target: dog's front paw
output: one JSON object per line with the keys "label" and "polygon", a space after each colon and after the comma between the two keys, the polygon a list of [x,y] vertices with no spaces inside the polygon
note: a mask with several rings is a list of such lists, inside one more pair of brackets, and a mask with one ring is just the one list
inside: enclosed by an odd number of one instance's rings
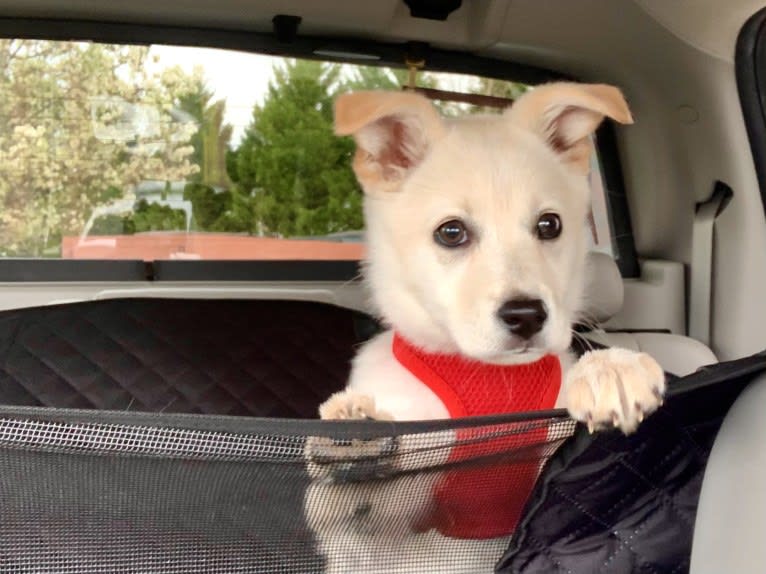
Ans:
{"label": "dog's front paw", "polygon": [[[382,476],[390,472],[399,446],[396,437],[386,437],[367,440],[352,438],[307,437],[305,450],[309,474],[313,477],[336,483],[353,482]],[[320,406],[320,418],[327,420],[392,420],[389,414],[376,409],[374,399],[365,395],[345,392],[335,394]]]}
{"label": "dog's front paw", "polygon": [[647,354],[623,349],[615,348],[593,351],[585,354],[568,372],[564,383],[565,405],[572,417],[587,424],[589,431],[607,427],[618,427],[626,434],[634,432],[646,415],[655,411],[662,403],[665,390],[665,378],[663,370],[655,360]]}
{"label": "dog's front paw", "polygon": [[374,399],[366,395],[348,392],[344,391],[333,395],[324,403],[320,406],[319,410],[320,418],[326,420],[391,420],[391,416],[384,412],[378,411],[376,408]]}

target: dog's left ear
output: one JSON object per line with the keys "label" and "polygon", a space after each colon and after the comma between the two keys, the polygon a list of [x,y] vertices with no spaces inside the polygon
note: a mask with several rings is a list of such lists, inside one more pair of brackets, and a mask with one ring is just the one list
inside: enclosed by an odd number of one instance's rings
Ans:
{"label": "dog's left ear", "polygon": [[604,118],[608,117],[622,124],[631,124],[633,120],[628,105],[619,89],[610,85],[567,83],[562,82],[543,85],[531,90],[518,99],[505,114],[514,124],[537,133],[561,157],[562,161],[578,173],[587,174],[590,166],[590,155],[592,147],[589,136],[593,134]]}
{"label": "dog's left ear", "polygon": [[373,194],[398,190],[409,173],[420,164],[429,151],[434,141],[444,134],[445,128],[441,117],[429,100],[423,96],[415,93],[386,91],[364,91],[345,94],[338,97],[335,103],[335,132],[339,135],[353,135],[357,145],[353,166],[356,176],[366,193]]}

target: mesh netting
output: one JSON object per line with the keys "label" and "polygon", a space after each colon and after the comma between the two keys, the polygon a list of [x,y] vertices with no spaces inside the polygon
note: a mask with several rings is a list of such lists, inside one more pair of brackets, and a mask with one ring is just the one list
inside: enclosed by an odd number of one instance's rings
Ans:
{"label": "mesh netting", "polygon": [[433,424],[339,423],[260,421],[256,427],[237,418],[193,417],[169,424],[161,418],[85,413],[61,417],[61,411],[30,409],[35,416],[3,414],[0,420],[0,572],[49,573],[139,572],[143,574],[193,572],[242,573],[386,572],[439,573],[491,572],[509,541],[539,469],[574,428],[572,420],[558,417],[453,423],[456,428]]}

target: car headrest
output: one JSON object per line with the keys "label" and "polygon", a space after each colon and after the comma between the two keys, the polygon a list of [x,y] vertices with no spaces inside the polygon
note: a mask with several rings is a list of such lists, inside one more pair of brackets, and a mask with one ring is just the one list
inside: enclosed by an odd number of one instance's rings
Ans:
{"label": "car headrest", "polygon": [[586,284],[582,309],[583,318],[589,321],[603,322],[614,316],[622,309],[624,297],[624,284],[618,266],[612,257],[604,253],[598,252],[590,252],[587,257],[586,268]]}

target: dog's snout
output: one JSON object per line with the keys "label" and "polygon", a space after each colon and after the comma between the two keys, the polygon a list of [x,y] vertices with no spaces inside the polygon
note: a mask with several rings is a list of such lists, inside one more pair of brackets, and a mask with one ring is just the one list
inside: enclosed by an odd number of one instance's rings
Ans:
{"label": "dog's snout", "polygon": [[541,330],[547,318],[547,314],[543,302],[539,299],[532,299],[520,298],[507,301],[502,305],[498,311],[498,315],[505,324],[510,332],[526,340],[530,338]]}

